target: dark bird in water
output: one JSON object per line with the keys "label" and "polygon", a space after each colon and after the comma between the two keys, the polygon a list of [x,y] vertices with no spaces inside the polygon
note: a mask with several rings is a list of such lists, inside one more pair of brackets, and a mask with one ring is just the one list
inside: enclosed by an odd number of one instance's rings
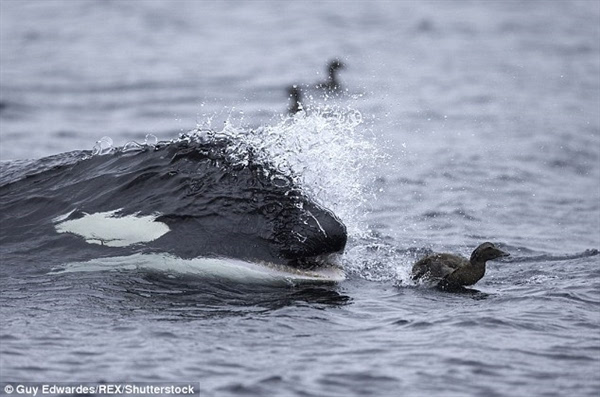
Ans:
{"label": "dark bird in water", "polygon": [[486,268],[486,261],[509,256],[509,254],[497,248],[491,242],[485,242],[476,248],[469,259],[460,256],[444,253],[433,254],[421,259],[413,266],[412,270],[413,280],[423,280],[435,283],[439,287],[446,290],[457,289],[475,284],[484,276]]}
{"label": "dark bird in water", "polygon": [[287,91],[288,95],[291,99],[288,109],[288,114],[295,114],[303,109],[301,101],[302,100],[300,88],[296,84],[288,87]]}
{"label": "dark bird in water", "polygon": [[315,86],[318,88],[330,91],[338,91],[342,88],[337,78],[337,71],[340,69],[344,69],[345,65],[339,60],[335,59],[329,63],[328,68],[328,77],[327,81],[319,83]]}

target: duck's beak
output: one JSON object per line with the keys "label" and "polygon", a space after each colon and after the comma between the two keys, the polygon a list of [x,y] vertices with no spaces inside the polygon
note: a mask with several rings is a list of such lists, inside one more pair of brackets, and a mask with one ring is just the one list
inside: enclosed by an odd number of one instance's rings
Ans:
{"label": "duck's beak", "polygon": [[503,250],[498,250],[499,256],[500,257],[509,257],[510,255],[510,253],[502,251]]}

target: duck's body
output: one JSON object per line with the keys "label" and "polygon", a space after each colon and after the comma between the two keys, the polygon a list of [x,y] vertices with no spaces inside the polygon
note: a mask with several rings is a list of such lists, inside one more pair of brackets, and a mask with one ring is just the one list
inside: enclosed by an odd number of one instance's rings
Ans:
{"label": "duck's body", "polygon": [[424,280],[435,284],[440,287],[446,288],[450,287],[454,288],[473,285],[479,281],[485,274],[486,266],[486,262],[500,257],[508,256],[509,254],[502,251],[495,247],[492,243],[486,242],[475,249],[469,259],[456,255],[444,253],[438,254],[433,254],[419,260],[412,268],[413,280]]}
{"label": "duck's body", "polygon": [[303,109],[301,101],[302,101],[302,95],[300,89],[296,84],[287,88],[288,95],[291,100],[288,109],[288,114],[295,114]]}

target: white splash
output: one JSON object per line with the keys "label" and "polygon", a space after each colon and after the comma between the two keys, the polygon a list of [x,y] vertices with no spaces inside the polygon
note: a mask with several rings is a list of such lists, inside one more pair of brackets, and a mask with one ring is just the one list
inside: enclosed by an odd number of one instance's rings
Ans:
{"label": "white splash", "polygon": [[361,236],[369,233],[363,223],[364,217],[369,212],[369,203],[376,198],[371,183],[374,179],[371,169],[387,158],[378,150],[373,133],[365,128],[362,114],[355,109],[332,106],[323,106],[316,108],[307,105],[306,110],[289,116],[282,116],[271,125],[267,125],[254,129],[236,125],[230,118],[221,131],[216,132],[201,126],[185,135],[185,139],[195,139],[203,143],[212,137],[225,137],[232,140],[231,159],[239,164],[247,164],[250,158],[268,163],[292,179],[313,200],[334,212],[346,225],[351,236]]}
{"label": "white splash", "polygon": [[86,214],[81,218],[70,220],[66,220],[72,212],[58,217],[54,219],[56,231],[59,233],[69,233],[77,235],[85,239],[87,243],[94,244],[104,245],[112,247],[123,247],[131,245],[153,241],[170,231],[169,227],[164,223],[155,221],[158,215],[149,215],[141,216],[137,214],[133,214],[121,217],[117,214],[122,210],[118,209],[116,210],[91,214]]}

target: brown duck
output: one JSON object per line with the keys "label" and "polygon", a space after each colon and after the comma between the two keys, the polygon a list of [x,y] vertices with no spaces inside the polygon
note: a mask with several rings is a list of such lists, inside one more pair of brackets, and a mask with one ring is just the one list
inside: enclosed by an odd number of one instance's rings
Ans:
{"label": "brown duck", "polygon": [[497,248],[491,242],[485,242],[476,248],[473,252],[469,260],[460,256],[444,253],[435,254],[429,255],[415,263],[412,269],[413,280],[423,280],[436,283],[438,287],[446,289],[458,288],[475,284],[484,276],[486,268],[486,261],[508,256],[509,254]]}

